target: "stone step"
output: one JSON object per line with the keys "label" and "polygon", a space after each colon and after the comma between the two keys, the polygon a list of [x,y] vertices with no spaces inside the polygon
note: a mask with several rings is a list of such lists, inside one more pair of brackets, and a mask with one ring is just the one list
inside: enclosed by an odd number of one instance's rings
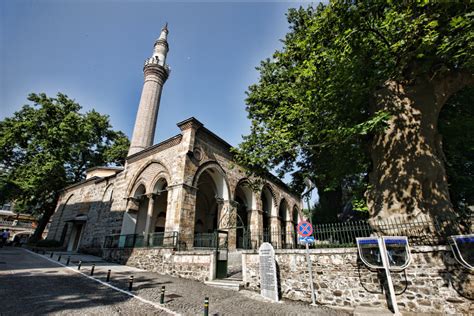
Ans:
{"label": "stone step", "polygon": [[219,280],[215,280],[203,282],[207,285],[220,288],[229,289],[237,291],[240,291],[243,287],[243,285],[241,281],[235,280],[221,279],[223,280],[217,279]]}

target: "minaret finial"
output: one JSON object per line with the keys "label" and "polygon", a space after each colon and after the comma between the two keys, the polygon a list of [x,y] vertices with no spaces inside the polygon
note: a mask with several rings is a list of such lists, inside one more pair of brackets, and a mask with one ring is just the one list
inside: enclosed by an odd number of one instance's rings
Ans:
{"label": "minaret finial", "polygon": [[162,31],[164,31],[168,32],[168,23],[167,21],[162,29]]}

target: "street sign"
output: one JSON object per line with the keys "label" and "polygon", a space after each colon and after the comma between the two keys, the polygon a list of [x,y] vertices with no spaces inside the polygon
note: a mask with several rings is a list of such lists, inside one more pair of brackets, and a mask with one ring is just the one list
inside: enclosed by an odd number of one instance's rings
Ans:
{"label": "street sign", "polygon": [[313,233],[313,229],[312,225],[308,222],[307,221],[303,221],[299,223],[297,227],[297,232],[300,236],[305,237],[311,236]]}
{"label": "street sign", "polygon": [[315,242],[315,238],[313,236],[310,236],[306,237],[299,237],[299,242],[305,244],[311,244]]}

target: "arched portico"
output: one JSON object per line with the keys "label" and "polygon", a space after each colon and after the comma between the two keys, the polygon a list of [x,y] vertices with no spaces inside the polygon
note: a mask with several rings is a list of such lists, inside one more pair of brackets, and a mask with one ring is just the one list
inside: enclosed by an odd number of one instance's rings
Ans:
{"label": "arched portico", "polygon": [[251,232],[258,229],[254,223],[252,226],[252,221],[256,221],[251,217],[255,216],[256,206],[256,200],[254,194],[246,180],[242,180],[244,181],[240,181],[236,187],[234,195],[234,200],[237,213],[236,242],[236,248],[241,249],[247,249],[251,247],[252,243]]}
{"label": "arched portico", "polygon": [[274,223],[276,219],[276,215],[274,195],[271,190],[269,186],[265,185],[262,189],[260,197],[261,198],[262,210],[261,216],[262,216],[261,226],[262,240],[264,242],[272,242],[272,240],[276,238],[275,233],[277,232]]}
{"label": "arched portico", "polygon": [[[223,170],[217,163],[212,162],[204,165],[197,171],[193,182],[196,192],[196,196],[194,212],[194,234],[193,247],[209,247],[215,244],[214,232],[220,228],[227,229],[231,223],[236,221],[232,217],[231,206],[229,202],[229,188],[227,179]],[[235,243],[235,234],[229,233],[229,244]]]}

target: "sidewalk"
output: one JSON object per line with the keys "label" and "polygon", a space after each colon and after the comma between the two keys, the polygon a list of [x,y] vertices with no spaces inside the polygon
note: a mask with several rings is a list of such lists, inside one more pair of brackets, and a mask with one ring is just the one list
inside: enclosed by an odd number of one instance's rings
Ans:
{"label": "sidewalk", "polygon": [[162,307],[183,315],[203,315],[204,298],[209,296],[209,315],[348,315],[347,312],[331,309],[321,306],[311,306],[307,303],[285,300],[279,303],[270,302],[262,297],[257,293],[245,290],[239,292],[208,286],[200,282],[148,272],[140,269],[106,262],[98,257],[87,255],[61,252],[55,253],[51,259],[49,252],[44,255],[36,254],[47,259],[56,261],[61,254],[61,263],[66,264],[67,259],[70,255],[70,267],[76,269],[78,262],[82,260],[81,272],[89,275],[92,264],[95,264],[94,278],[104,281],[106,280],[107,270],[111,269],[111,277],[110,284],[120,289],[127,290],[130,276],[134,277],[132,293],[146,300],[159,304],[161,289],[165,285],[165,302]]}

